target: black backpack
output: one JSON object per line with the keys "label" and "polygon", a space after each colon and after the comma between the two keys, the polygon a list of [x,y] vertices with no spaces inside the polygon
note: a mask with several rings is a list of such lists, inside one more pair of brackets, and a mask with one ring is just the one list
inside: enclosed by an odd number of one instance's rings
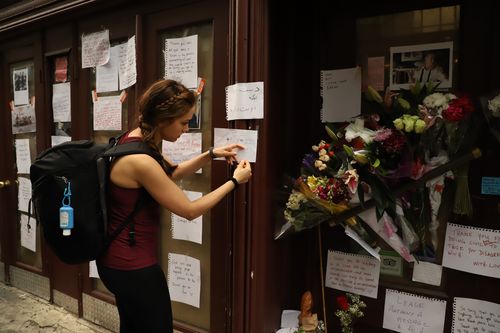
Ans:
{"label": "black backpack", "polygon": [[[110,163],[112,158],[131,154],[148,154],[158,160],[162,157],[144,142],[131,142],[117,145],[118,138],[112,138],[109,144],[97,144],[89,140],[73,141],[63,143],[43,151],[32,164],[30,170],[30,176],[32,187],[32,198],[36,219],[42,225],[43,235],[48,244],[60,260],[69,264],[83,263],[98,258],[107,248],[111,242],[127,225],[131,223],[136,214],[144,205],[146,195],[141,196],[132,213],[110,236],[107,232],[106,189],[109,178]],[[63,231],[60,227],[60,209],[63,205],[63,199],[68,188],[70,182],[71,200],[71,205],[73,209],[74,225],[70,235],[63,235]],[[134,242],[132,223],[131,228],[131,246]]]}

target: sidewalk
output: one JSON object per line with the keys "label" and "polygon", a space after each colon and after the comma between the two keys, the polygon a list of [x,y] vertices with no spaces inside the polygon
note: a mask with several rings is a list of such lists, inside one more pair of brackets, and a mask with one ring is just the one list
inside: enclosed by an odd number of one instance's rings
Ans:
{"label": "sidewalk", "polygon": [[85,333],[111,333],[111,331],[78,317],[63,308],[48,302],[36,296],[13,287],[8,286],[0,281],[0,333],[43,333],[47,332],[68,333],[72,332]]}

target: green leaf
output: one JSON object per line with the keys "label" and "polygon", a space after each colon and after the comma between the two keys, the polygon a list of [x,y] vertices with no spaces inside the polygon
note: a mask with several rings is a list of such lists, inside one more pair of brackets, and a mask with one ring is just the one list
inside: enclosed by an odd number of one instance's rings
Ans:
{"label": "green leaf", "polygon": [[325,129],[327,133],[331,138],[334,142],[334,143],[338,143],[339,141],[338,137],[337,136],[332,129],[330,129],[328,125],[325,125]]}
{"label": "green leaf", "polygon": [[380,160],[378,158],[373,162],[372,166],[375,168],[378,168],[380,165]]}
{"label": "green leaf", "polygon": [[398,98],[397,99],[398,103],[403,109],[408,110],[409,110],[411,106],[409,102],[406,100],[400,97]]}
{"label": "green leaf", "polygon": [[344,150],[349,157],[353,157],[354,156],[354,152],[353,152],[352,148],[344,144],[343,147]]}

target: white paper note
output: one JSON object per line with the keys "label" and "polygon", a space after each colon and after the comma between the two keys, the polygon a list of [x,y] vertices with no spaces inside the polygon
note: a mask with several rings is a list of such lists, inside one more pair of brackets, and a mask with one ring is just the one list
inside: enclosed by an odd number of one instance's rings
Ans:
{"label": "white paper note", "polygon": [[119,50],[120,54],[119,56],[120,60],[119,69],[119,85],[120,90],[126,89],[136,83],[137,76],[136,61],[136,43],[135,36],[133,36],[126,42],[128,43],[121,44]]}
{"label": "white paper note", "polygon": [[105,92],[119,91],[118,79],[118,75],[120,64],[120,57],[121,45],[117,45],[110,48],[110,58],[107,64],[100,66],[96,67],[96,93]]}
{"label": "white paper note", "polygon": [[405,333],[443,333],[446,310],[446,301],[397,291],[395,290],[387,289],[386,293],[384,309],[383,328],[389,329],[395,331]]}
{"label": "white paper note", "polygon": [[[202,132],[194,132],[192,133],[185,133],[180,136],[175,142],[170,142],[163,139],[162,146],[162,151],[173,163],[178,164],[182,162],[187,161],[201,154],[202,150]],[[201,174],[201,169],[196,172]]]}
{"label": "white paper note", "polygon": [[69,136],[51,136],[51,146],[53,147],[59,144],[66,142],[71,141],[71,137]]}
{"label": "white paper note", "polygon": [[[28,213],[29,211],[29,202],[31,198],[31,180],[25,177],[18,177],[18,210],[24,212]],[[33,212],[33,209],[31,209],[31,212]]]}
{"label": "white paper note", "polygon": [[198,72],[198,62],[197,58],[198,50],[198,35],[193,35],[188,37],[165,39],[165,79],[172,79],[180,82],[189,88],[197,88]]}
{"label": "white paper note", "polygon": [[28,225],[28,215],[20,214],[20,228],[21,246],[22,246],[36,253],[36,219],[31,218]]}
{"label": "white paper note", "polygon": [[325,280],[325,286],[331,288],[341,290],[352,293],[373,298],[377,298],[380,269],[380,261],[371,257],[360,255],[328,250],[327,266]]}
{"label": "white paper note", "polygon": [[168,253],[168,285],[172,301],[175,301],[183,303],[199,308],[200,304],[201,277],[200,264],[200,260],[186,255],[172,253]]}
{"label": "white paper note", "polygon": [[36,118],[34,106],[29,104],[15,107],[12,111],[12,133],[15,134],[32,132],[36,132]]}
{"label": "white paper note", "polygon": [[496,333],[500,332],[500,304],[475,299],[454,297],[453,314],[452,333],[474,333],[478,332],[491,333]]}
{"label": "white paper note", "polygon": [[95,260],[89,262],[89,277],[92,278],[100,278],[98,272],[96,262]]}
{"label": "white paper note", "polygon": [[115,96],[110,96],[100,97],[94,104],[93,126],[94,130],[122,130],[122,106],[119,95]]}
{"label": "white paper note", "polygon": [[[203,217],[201,216],[192,220],[188,220],[182,217],[172,213],[171,215],[172,225],[172,238],[174,239],[190,241],[195,243],[202,244],[202,235]],[[202,197],[202,192],[184,191],[184,192],[190,201],[196,200]]]}
{"label": "white paper note", "polygon": [[225,146],[231,144],[239,144],[243,145],[246,149],[238,150],[236,157],[238,161],[245,160],[252,162],[256,162],[258,134],[258,132],[254,130],[226,129],[228,128],[214,128],[214,147],[220,147]]}
{"label": "white paper note", "polygon": [[500,231],[496,230],[465,226],[456,224],[448,223],[446,232],[445,243],[443,253],[443,266],[466,272],[497,278],[500,278]]}
{"label": "white paper note", "polygon": [[298,318],[300,314],[300,311],[294,310],[284,310],[282,311],[281,320],[281,328],[295,328],[299,326],[299,322]]}
{"label": "white paper note", "polygon": [[442,270],[442,266],[427,262],[421,261],[419,262],[414,262],[413,273],[412,280],[418,282],[424,283],[437,286],[441,285]]}
{"label": "white paper note", "polygon": [[87,34],[82,36],[82,68],[87,68],[99,66],[106,64],[109,60],[110,56],[109,30],[103,30],[95,33]]}
{"label": "white paper note", "polygon": [[13,70],[13,81],[14,101],[14,105],[25,105],[29,103],[29,87],[28,68],[22,68],[24,69]]}
{"label": "white paper note", "polygon": [[16,153],[16,158],[17,170],[18,174],[30,174],[31,158],[29,142],[29,139],[15,139]]}
{"label": "white paper note", "polygon": [[361,67],[345,69],[335,70],[327,70],[321,71],[321,94],[323,101],[321,113],[321,122],[342,122],[347,121],[351,118],[361,114]]}
{"label": "white paper note", "polygon": [[380,256],[378,252],[380,250],[379,248],[375,249],[373,248],[367,243],[352,229],[347,225],[345,228],[345,234],[362,246],[363,248],[375,258],[380,261]]}
{"label": "white paper note", "polygon": [[53,84],[52,108],[53,110],[53,122],[71,122],[71,82]]}
{"label": "white paper note", "polygon": [[375,208],[371,208],[362,212],[358,216],[364,220],[370,227],[374,231],[389,245],[403,257],[407,262],[411,262],[415,261],[414,257],[409,252],[408,248],[404,244],[401,238],[395,233],[390,236],[385,232],[384,227],[385,219],[392,222],[392,220],[385,212],[380,221],[377,221],[376,215]]}
{"label": "white paper note", "polygon": [[264,119],[264,82],[250,82],[248,83],[239,83],[226,87],[226,110],[227,116],[226,115],[227,121],[241,119]]}

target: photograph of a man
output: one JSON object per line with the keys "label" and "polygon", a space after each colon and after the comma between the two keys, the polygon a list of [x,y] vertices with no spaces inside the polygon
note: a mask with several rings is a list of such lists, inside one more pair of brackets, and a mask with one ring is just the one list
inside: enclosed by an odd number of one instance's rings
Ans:
{"label": "photograph of a man", "polygon": [[439,83],[439,88],[451,88],[452,84],[453,46],[453,42],[438,43],[393,47],[390,48],[391,57],[390,78],[390,89],[398,89],[403,88],[408,89],[410,85],[417,83],[415,82],[425,83],[430,82]]}

